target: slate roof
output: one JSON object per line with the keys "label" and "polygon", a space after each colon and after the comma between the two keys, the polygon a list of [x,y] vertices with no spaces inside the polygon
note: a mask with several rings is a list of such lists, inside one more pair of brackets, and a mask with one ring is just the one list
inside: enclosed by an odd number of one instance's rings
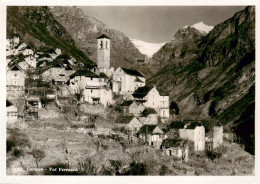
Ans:
{"label": "slate roof", "polygon": [[8,100],[6,100],[6,107],[8,107],[14,105]]}
{"label": "slate roof", "polygon": [[131,120],[135,117],[133,116],[119,116],[116,120],[115,122],[118,123],[127,124],[131,122]]}
{"label": "slate roof", "polygon": [[181,121],[172,121],[170,125],[170,128],[173,129],[183,129],[185,124],[185,122]]}
{"label": "slate roof", "polygon": [[15,71],[22,70],[23,72],[23,69],[19,66],[17,64],[13,64],[15,65],[11,66],[9,70]]}
{"label": "slate roof", "polygon": [[149,134],[153,134],[152,133],[157,126],[158,125],[143,125],[139,131],[139,133]]}
{"label": "slate roof", "polygon": [[105,38],[110,39],[107,35],[103,34],[100,36],[96,38],[99,39]]}
{"label": "slate roof", "polygon": [[145,108],[143,112],[142,111],[142,115],[146,116],[150,114],[157,114],[156,110],[153,108]]}
{"label": "slate roof", "polygon": [[121,68],[124,72],[128,74],[133,76],[137,76],[144,77],[141,73],[136,70],[124,68]]}
{"label": "slate roof", "polygon": [[145,82],[141,81],[138,77],[133,81],[135,82],[139,82],[143,83]]}
{"label": "slate roof", "polygon": [[93,77],[98,78],[100,77],[96,74],[88,70],[79,70],[75,72],[70,76],[70,78],[74,78],[76,76],[80,76]]}
{"label": "slate roof", "polygon": [[[144,87],[140,87],[136,89],[132,95],[137,98],[141,98],[145,97],[154,86],[142,86]],[[161,90],[158,90],[157,88],[155,89],[159,92],[160,96],[167,96],[169,95]]]}
{"label": "slate roof", "polygon": [[121,106],[129,106],[134,102],[130,100],[131,101],[123,101],[123,104],[122,102]]}
{"label": "slate roof", "polygon": [[164,139],[162,143],[162,146],[167,147],[177,147],[181,146],[181,145],[183,141],[182,139],[172,139],[166,138],[168,139]]}
{"label": "slate roof", "polygon": [[142,98],[146,96],[153,87],[149,86],[143,86],[145,87],[140,87],[136,89],[132,95],[135,97],[140,98]]}
{"label": "slate roof", "polygon": [[202,123],[200,122],[190,122],[186,129],[194,129],[198,126],[202,126]]}

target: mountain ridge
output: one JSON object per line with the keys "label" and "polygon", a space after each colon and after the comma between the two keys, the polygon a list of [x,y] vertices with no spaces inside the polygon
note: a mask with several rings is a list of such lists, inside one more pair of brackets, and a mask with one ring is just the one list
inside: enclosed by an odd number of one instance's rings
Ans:
{"label": "mountain ridge", "polygon": [[[217,25],[206,35],[201,35],[196,32],[192,32],[188,37],[197,36],[198,39],[191,39],[192,44],[183,43],[183,35],[180,30],[176,34],[179,42],[168,46],[161,49],[159,56],[155,54],[153,58],[156,57],[164,56],[166,64],[158,73],[148,80],[148,84],[154,84],[158,87],[170,93],[171,100],[177,102],[179,106],[181,114],[184,118],[206,119],[211,118],[219,119],[224,124],[230,124],[241,115],[248,105],[252,103],[254,99],[250,98],[250,94],[253,94],[255,82],[255,73],[254,69],[255,65],[255,32],[254,23],[255,11],[254,7],[248,7],[237,13],[229,19]],[[177,58],[175,55],[176,49],[180,49],[180,54]],[[183,48],[183,44],[188,46]],[[191,28],[187,28],[191,32]]]}
{"label": "mountain ridge", "polygon": [[130,40],[127,36],[123,33],[119,31],[111,29],[102,22],[92,17],[87,16],[79,7],[60,7],[56,6],[50,9],[56,20],[58,20],[70,33],[75,41],[75,45],[79,48],[94,61],[97,59],[96,38],[102,34],[105,34],[111,38],[111,54],[110,52],[111,60],[111,66],[116,68],[120,66],[128,68],[137,69],[141,71],[145,75],[149,77],[154,74],[152,70],[147,66],[142,64],[138,64],[136,60],[145,59],[145,56],[139,52],[139,51]]}

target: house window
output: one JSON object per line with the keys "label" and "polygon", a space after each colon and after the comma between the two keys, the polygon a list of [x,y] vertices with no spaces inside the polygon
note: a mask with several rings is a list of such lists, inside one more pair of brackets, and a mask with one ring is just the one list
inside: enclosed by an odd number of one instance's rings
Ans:
{"label": "house window", "polygon": [[100,48],[103,48],[103,41],[100,41]]}
{"label": "house window", "polygon": [[91,77],[91,80],[93,80],[93,77]]}
{"label": "house window", "polygon": [[94,90],[91,90],[91,94],[93,91]]}
{"label": "house window", "polygon": [[106,41],[106,50],[108,47],[108,41]]}
{"label": "house window", "polygon": [[17,81],[15,79],[13,82],[13,85],[16,85],[17,83]]}
{"label": "house window", "polygon": [[18,77],[18,75],[16,74],[14,74],[14,77]]}

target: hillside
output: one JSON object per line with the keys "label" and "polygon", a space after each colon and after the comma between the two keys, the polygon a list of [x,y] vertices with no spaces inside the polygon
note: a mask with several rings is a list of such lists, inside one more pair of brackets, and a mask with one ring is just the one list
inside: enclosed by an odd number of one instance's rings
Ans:
{"label": "hillside", "polygon": [[[199,43],[202,39],[205,34],[206,33],[202,33],[198,30],[192,27],[184,27],[180,29],[175,33],[174,38],[164,45],[160,50],[156,52],[150,60],[149,62],[152,64],[157,66],[157,68],[161,68],[169,63],[173,63],[171,62],[177,63],[181,60],[182,64],[185,59],[186,61],[188,56],[192,56],[197,48],[197,43]],[[189,63],[189,58],[188,61]]]}
{"label": "hillside", "polygon": [[73,39],[67,31],[53,16],[48,7],[28,7],[22,6],[20,7],[16,6],[14,7],[7,7],[7,36],[11,36],[14,32],[15,33],[19,34],[23,42],[30,44],[30,46],[36,50],[43,48],[60,48],[64,53],[62,54],[67,54],[73,56],[77,61],[85,63],[85,65],[93,65],[94,63],[82,51],[78,49]]}
{"label": "hillside", "polygon": [[254,102],[255,68],[255,7],[248,7],[237,13],[231,18],[217,25],[205,36],[193,28],[189,27],[180,29],[175,35],[173,40],[168,43],[153,56],[153,63],[159,62],[164,66],[156,75],[149,79],[148,84],[155,84],[161,89],[170,93],[171,100],[177,102],[180,109],[180,114],[177,118],[207,119],[211,118],[220,120],[224,124],[231,126],[234,120],[239,118],[251,103]]}
{"label": "hillside", "polygon": [[153,73],[150,67],[139,64],[135,62],[139,59],[144,59],[145,57],[134,45],[126,35],[119,31],[111,29],[104,24],[100,21],[94,18],[87,16],[80,8],[76,7],[50,7],[52,13],[57,21],[66,28],[72,37],[75,41],[75,45],[79,48],[95,62],[96,62],[97,54],[96,50],[97,46],[96,38],[102,34],[105,34],[111,38],[111,66],[116,68],[120,66],[123,67],[139,69],[143,73],[147,76],[151,76]]}

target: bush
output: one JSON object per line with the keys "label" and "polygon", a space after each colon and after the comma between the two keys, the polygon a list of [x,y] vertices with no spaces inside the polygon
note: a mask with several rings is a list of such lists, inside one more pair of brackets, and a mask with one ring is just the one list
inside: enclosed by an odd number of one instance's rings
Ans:
{"label": "bush", "polygon": [[159,175],[165,175],[168,168],[167,166],[163,165],[162,164],[160,171],[159,170]]}
{"label": "bush", "polygon": [[213,100],[210,105],[209,108],[209,116],[214,116],[216,113],[216,109],[215,111],[216,106],[216,102]]}
{"label": "bush", "polygon": [[121,108],[118,104],[116,107],[115,105],[115,111],[120,112],[118,113],[123,113],[123,111],[122,106]]}
{"label": "bush", "polygon": [[12,150],[12,148],[16,146],[15,142],[13,141],[15,140],[8,140],[7,138],[6,147],[6,151],[8,152]]}
{"label": "bush", "polygon": [[19,149],[15,149],[13,153],[13,155],[17,158],[21,156],[22,154],[22,153]]}
{"label": "bush", "polygon": [[177,116],[179,113],[179,108],[176,102],[172,101],[170,105],[170,110],[174,110],[174,112]]}
{"label": "bush", "polygon": [[129,170],[122,174],[125,175],[146,175],[148,174],[147,169],[147,167],[145,163],[136,163],[134,160],[130,165],[130,166]]}

